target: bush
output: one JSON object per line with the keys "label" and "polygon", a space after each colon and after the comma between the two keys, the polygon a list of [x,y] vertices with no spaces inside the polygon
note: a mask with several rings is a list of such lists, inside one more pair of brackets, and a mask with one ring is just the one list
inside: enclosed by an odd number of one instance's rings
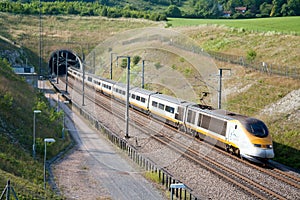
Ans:
{"label": "bush", "polygon": [[133,64],[135,65],[139,64],[138,63],[141,59],[141,57],[139,56],[134,56],[133,59]]}
{"label": "bush", "polygon": [[256,60],[255,59],[257,55],[257,53],[252,49],[250,49],[247,53],[247,60],[250,61]]}

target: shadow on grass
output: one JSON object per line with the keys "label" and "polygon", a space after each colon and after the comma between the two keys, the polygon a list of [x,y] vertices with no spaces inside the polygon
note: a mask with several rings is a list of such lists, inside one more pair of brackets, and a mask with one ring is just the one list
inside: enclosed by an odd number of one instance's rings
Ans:
{"label": "shadow on grass", "polygon": [[274,148],[275,156],[273,160],[282,164],[286,165],[295,169],[295,171],[299,172],[300,170],[300,151],[294,148],[290,147],[286,145],[275,142],[273,142]]}

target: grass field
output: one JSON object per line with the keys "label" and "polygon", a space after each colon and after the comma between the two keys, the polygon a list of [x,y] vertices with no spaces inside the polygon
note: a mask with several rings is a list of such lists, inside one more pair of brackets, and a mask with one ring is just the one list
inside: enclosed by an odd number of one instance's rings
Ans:
{"label": "grass field", "polygon": [[270,18],[248,19],[193,19],[173,18],[169,18],[169,22],[173,27],[186,26],[191,26],[204,25],[211,24],[224,25],[229,27],[240,28],[250,31],[264,32],[268,32],[272,31],[280,33],[300,35],[300,17],[298,16],[296,17],[286,17]]}

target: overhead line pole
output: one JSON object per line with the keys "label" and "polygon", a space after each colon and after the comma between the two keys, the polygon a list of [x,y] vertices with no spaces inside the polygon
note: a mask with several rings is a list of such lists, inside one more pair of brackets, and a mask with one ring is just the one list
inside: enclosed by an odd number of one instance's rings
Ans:
{"label": "overhead line pole", "polygon": [[127,77],[126,94],[126,111],[125,115],[126,125],[126,129],[125,138],[130,138],[129,133],[129,96],[130,80],[130,57],[128,56],[117,56],[117,60],[118,62],[118,58],[124,57],[127,58]]}
{"label": "overhead line pole", "polygon": [[219,82],[218,97],[218,109],[221,109],[221,105],[222,93],[222,82],[223,70],[226,70],[231,71],[231,69],[220,68],[219,71]]}

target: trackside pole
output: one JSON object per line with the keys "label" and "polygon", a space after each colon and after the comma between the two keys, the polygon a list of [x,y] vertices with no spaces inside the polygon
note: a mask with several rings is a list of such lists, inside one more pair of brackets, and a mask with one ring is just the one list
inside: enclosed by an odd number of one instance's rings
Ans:
{"label": "trackside pole", "polygon": [[6,200],[9,200],[10,198],[10,190],[11,190],[16,200],[18,200],[17,196],[13,188],[13,187],[10,186],[10,179],[9,181],[8,179],[7,184],[2,193],[0,197],[0,200],[2,200],[5,193],[6,193]]}
{"label": "trackside pole", "polygon": [[125,115],[126,121],[126,133],[125,138],[129,138],[129,132],[128,134],[129,130],[129,91],[130,85],[129,87],[130,83],[130,57],[127,57],[127,81],[126,96],[126,117]]}

